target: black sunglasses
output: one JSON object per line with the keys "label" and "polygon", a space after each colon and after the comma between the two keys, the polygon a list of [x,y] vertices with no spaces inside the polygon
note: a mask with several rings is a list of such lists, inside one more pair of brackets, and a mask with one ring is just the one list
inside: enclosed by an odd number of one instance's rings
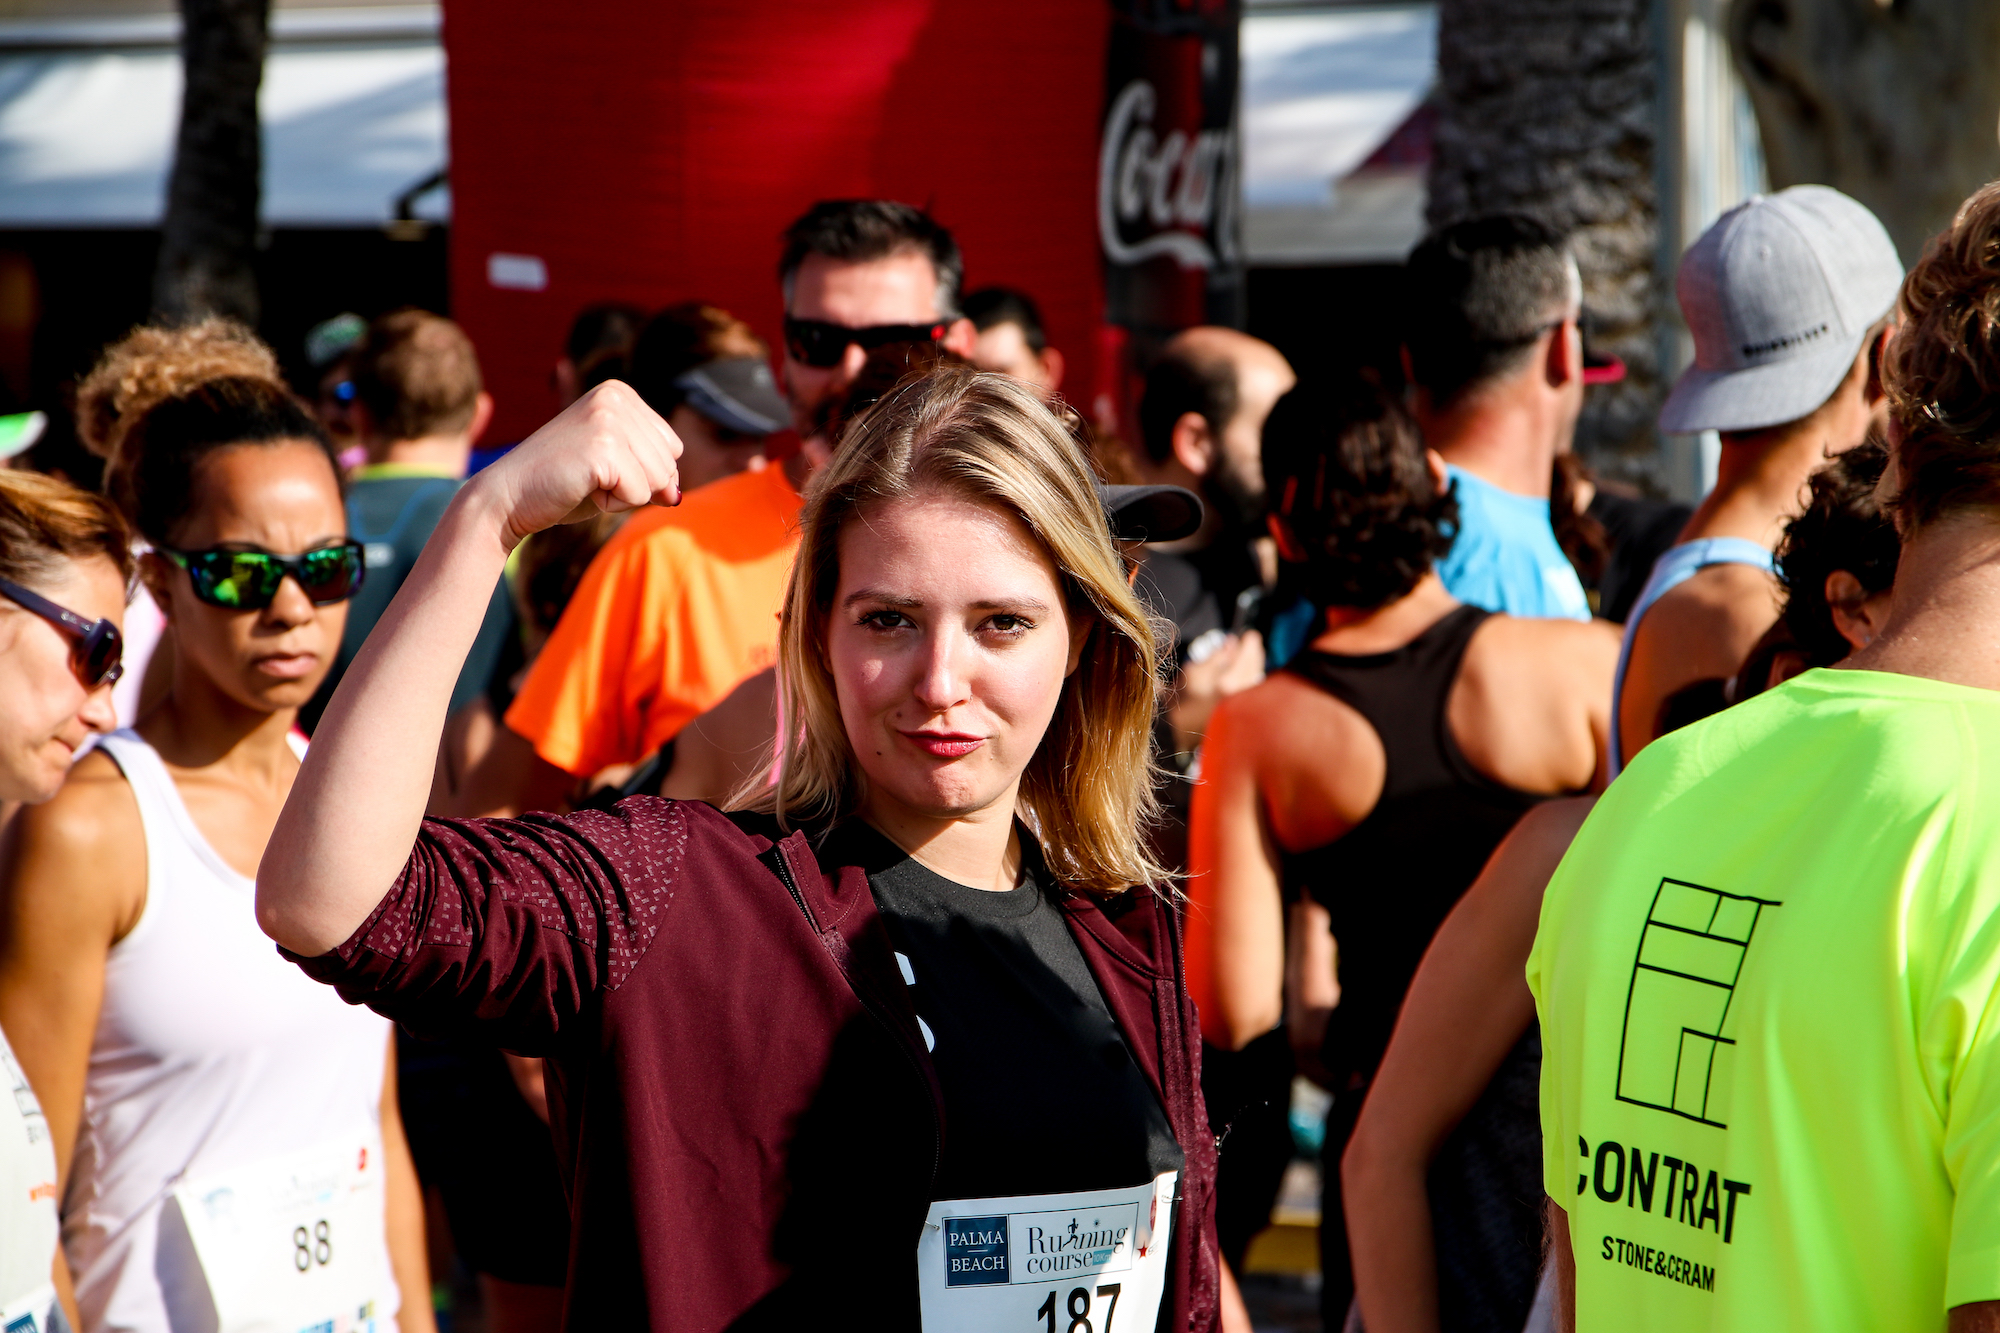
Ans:
{"label": "black sunglasses", "polygon": [[364,583],[365,565],[362,543],[349,539],[290,557],[259,550],[210,549],[191,553],[158,546],[156,552],[188,572],[195,596],[205,603],[230,610],[262,610],[272,603],[286,577],[292,578],[315,605],[327,605],[349,599]]}
{"label": "black sunglasses", "polygon": [[856,328],[818,320],[800,319],[788,316],[784,319],[784,336],[788,353],[793,359],[817,368],[830,368],[839,364],[849,345],[858,345],[866,352],[891,344],[911,342],[936,342],[942,339],[948,326],[948,320],[925,325],[887,324]]}
{"label": "black sunglasses", "polygon": [[108,618],[92,622],[26,588],[5,579],[0,579],[0,592],[27,610],[51,623],[72,640],[72,666],[81,684],[88,690],[115,683],[122,675],[122,634]]}

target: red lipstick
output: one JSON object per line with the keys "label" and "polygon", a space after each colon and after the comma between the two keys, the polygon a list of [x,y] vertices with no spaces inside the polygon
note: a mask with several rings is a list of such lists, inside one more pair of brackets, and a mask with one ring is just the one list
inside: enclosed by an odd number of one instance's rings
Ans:
{"label": "red lipstick", "polygon": [[984,743],[986,738],[965,733],[922,731],[900,731],[902,735],[920,750],[939,759],[956,759],[971,753]]}

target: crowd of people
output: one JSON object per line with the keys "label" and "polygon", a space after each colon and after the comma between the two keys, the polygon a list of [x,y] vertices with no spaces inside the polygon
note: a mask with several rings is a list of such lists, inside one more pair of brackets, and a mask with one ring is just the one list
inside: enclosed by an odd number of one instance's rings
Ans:
{"label": "crowd of people", "polygon": [[1083,421],[1031,293],[970,291],[952,234],[920,209],[875,199],[815,203],[781,237],[779,355],[738,315],[701,302],[582,311],[550,377],[562,410],[529,438],[474,460],[494,410],[467,334],[419,309],[328,321],[307,343],[314,383],[288,386],[269,347],[227,320],[133,330],[76,385],[75,421],[102,481],[0,469],[0,1054],[0,1329],[432,1331],[444,1268],[475,1273],[495,1333],[611,1328],[1250,1329],[1238,1279],[1294,1154],[1293,1079],[1326,1089],[1319,1288],[1328,1331],[2000,1329],[1992,1205],[1999,1149],[2000,863],[1980,814],[1982,759],[1999,752],[2000,184],[1975,194],[1907,276],[1877,219],[1835,190],[1803,185],[1733,208],[1681,258],[1676,292],[1696,349],[1660,424],[1721,434],[1716,487],[1691,509],[1597,479],[1572,448],[1588,387],[1619,371],[1585,347],[1580,269],[1562,234],[1519,215],[1443,227],[1408,259],[1401,375],[1301,363],[1235,329],[1189,328],[1151,351],[1130,439]]}

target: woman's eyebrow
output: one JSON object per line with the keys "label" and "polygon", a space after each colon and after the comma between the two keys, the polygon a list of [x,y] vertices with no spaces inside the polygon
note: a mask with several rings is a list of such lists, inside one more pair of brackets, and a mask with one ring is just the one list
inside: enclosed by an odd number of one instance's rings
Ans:
{"label": "woman's eyebrow", "polygon": [[980,600],[970,604],[971,609],[988,611],[1019,612],[1041,615],[1046,615],[1050,611],[1049,605],[1030,596],[1003,600]]}
{"label": "woman's eyebrow", "polygon": [[[850,607],[863,603],[873,603],[896,609],[909,610],[920,609],[926,604],[921,598],[863,588],[843,598],[842,607]],[[981,599],[968,604],[969,609],[984,611],[1018,612],[1045,615],[1050,609],[1047,603],[1032,597],[999,599]]]}
{"label": "woman's eyebrow", "polygon": [[924,605],[922,599],[905,595],[894,594],[873,589],[863,588],[848,595],[842,602],[843,607],[851,607],[864,602],[873,602],[899,609],[918,609]]}
{"label": "woman's eyebrow", "polygon": [[[284,554],[266,545],[244,540],[227,540],[214,543],[203,549],[230,553]],[[301,554],[347,542],[348,538],[344,535],[329,535],[314,539],[302,550]]]}

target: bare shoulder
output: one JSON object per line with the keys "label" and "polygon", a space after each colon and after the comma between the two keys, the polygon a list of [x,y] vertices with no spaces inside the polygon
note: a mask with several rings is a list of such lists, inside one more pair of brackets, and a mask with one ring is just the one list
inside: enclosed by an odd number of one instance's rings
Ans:
{"label": "bare shoulder", "polygon": [[1386,761],[1381,742],[1366,719],[1353,709],[1293,673],[1276,672],[1256,686],[1223,699],[1212,722],[1203,752],[1203,785],[1215,783],[1238,790],[1252,789],[1279,845],[1294,850],[1320,845],[1346,832],[1372,809],[1384,783]]}
{"label": "bare shoulder", "polygon": [[1276,671],[1254,686],[1220,700],[1210,732],[1220,731],[1250,752],[1273,756],[1314,755],[1323,763],[1329,757],[1326,746],[1342,744],[1369,732],[1367,724],[1354,710],[1304,679],[1287,671]]}
{"label": "bare shoulder", "polygon": [[1491,632],[1515,637],[1518,641],[1542,648],[1600,654],[1608,650],[1615,656],[1621,642],[1622,628],[1615,623],[1601,619],[1582,621],[1568,619],[1534,618],[1496,615],[1488,623]]}
{"label": "bare shoulder", "polygon": [[1584,621],[1494,615],[1480,628],[1468,653],[1469,665],[1477,669],[1481,660],[1497,649],[1509,659],[1530,658],[1537,664],[1537,677],[1568,690],[1580,676],[1594,680],[1601,676],[1607,691],[1621,645],[1622,631],[1615,623],[1599,619]]}
{"label": "bare shoulder", "polygon": [[1731,643],[1741,640],[1746,651],[1779,614],[1782,605],[1780,584],[1773,575],[1757,567],[1734,563],[1706,566],[1660,597],[1646,614],[1640,635],[1674,643],[1712,641],[1726,637]]}
{"label": "bare shoulder", "polygon": [[22,810],[11,829],[3,879],[10,917],[52,911],[69,920],[108,920],[120,936],[136,919],[144,900],[146,866],[144,832],[137,802],[122,772],[106,754],[96,750],[77,762],[56,795],[48,802]]}
{"label": "bare shoulder", "polygon": [[76,763],[55,796],[41,805],[22,810],[19,823],[24,834],[53,849],[95,850],[95,843],[131,840],[126,835],[143,836],[137,801],[122,771],[103,751],[92,751]]}

